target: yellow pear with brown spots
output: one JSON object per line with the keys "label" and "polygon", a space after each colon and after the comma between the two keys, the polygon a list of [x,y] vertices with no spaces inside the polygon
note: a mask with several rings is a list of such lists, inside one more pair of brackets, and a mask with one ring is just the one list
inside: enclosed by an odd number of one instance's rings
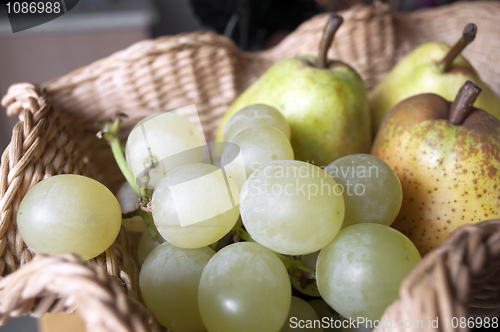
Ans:
{"label": "yellow pear with brown spots", "polygon": [[392,226],[408,236],[423,255],[442,244],[451,232],[460,226],[500,217],[500,120],[484,111],[471,107],[481,90],[469,81],[461,88],[452,104],[436,94],[423,94],[408,98],[395,106],[386,116],[372,148],[372,154],[386,161],[397,173],[403,188],[403,203],[399,214]]}

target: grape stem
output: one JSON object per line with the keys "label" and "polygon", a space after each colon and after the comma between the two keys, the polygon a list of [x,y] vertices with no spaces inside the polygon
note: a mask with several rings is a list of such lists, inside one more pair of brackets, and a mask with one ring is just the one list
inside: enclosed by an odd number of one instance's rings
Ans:
{"label": "grape stem", "polygon": [[133,189],[137,196],[141,197],[143,193],[138,185],[132,172],[129,168],[124,155],[124,150],[118,137],[120,120],[123,115],[119,114],[113,122],[109,122],[104,124],[101,129],[97,134],[97,138],[104,138],[110,144],[113,155],[115,160],[117,164],[124,176],[127,181]]}
{"label": "grape stem", "polygon": [[237,225],[234,225],[232,229],[233,237],[233,241],[235,242],[239,242],[242,240],[248,242],[255,242],[248,232],[243,228]]}
{"label": "grape stem", "polygon": [[140,208],[138,210],[137,208],[137,213],[142,217],[145,222],[147,230],[152,238],[156,246],[162,243],[164,241],[160,241],[159,235],[157,230],[152,226],[152,222],[151,222],[149,213],[148,213]]}
{"label": "grape stem", "polygon": [[[316,278],[316,274],[314,269],[309,268],[305,266],[300,259],[294,256],[288,256],[281,254],[275,252],[275,253],[285,266],[289,274],[290,275],[298,279],[301,283],[301,287],[305,288],[309,284],[313,282]],[[237,225],[235,225],[232,230],[234,242],[239,242],[242,240],[248,242],[256,242],[245,229]]]}
{"label": "grape stem", "polygon": [[148,231],[156,244],[160,244],[158,231],[153,227],[149,216],[151,196],[147,189],[147,184],[149,181],[149,168],[140,176],[141,185],[138,185],[136,180],[132,172],[128,166],[124,153],[124,149],[119,139],[120,119],[126,115],[122,114],[118,114],[114,121],[103,124],[101,130],[97,133],[97,137],[102,139],[103,137],[109,143],[115,160],[120,170],[131,187],[139,198],[140,208],[123,216],[133,216],[137,215],[141,216],[145,223]]}
{"label": "grape stem", "polygon": [[[288,273],[292,276],[298,279],[301,283],[301,287],[305,288],[307,284],[316,279],[316,274],[315,270],[309,268],[303,265],[302,261],[300,259],[293,256],[292,257],[280,254],[277,255],[283,263],[287,269]],[[304,281],[306,283],[303,285]]]}
{"label": "grape stem", "polygon": [[104,138],[110,144],[114,158],[120,170],[129,184],[133,189],[137,196],[140,198],[141,206],[146,206],[150,201],[150,194],[147,189],[147,185],[149,181],[149,170],[156,165],[154,161],[152,161],[152,165],[143,172],[140,177],[140,184],[139,186],[132,172],[129,168],[124,153],[125,150],[119,139],[120,119],[126,115],[122,114],[118,114],[115,120],[112,122],[105,123],[97,134],[97,138]]}
{"label": "grape stem", "polygon": [[148,232],[153,239],[156,245],[160,244],[164,241],[161,241],[158,233],[156,229],[152,226],[152,222],[151,222],[149,213],[140,208],[139,208],[135,210],[127,213],[122,214],[122,218],[130,218],[136,216],[140,216],[144,221],[146,225],[146,228]]}

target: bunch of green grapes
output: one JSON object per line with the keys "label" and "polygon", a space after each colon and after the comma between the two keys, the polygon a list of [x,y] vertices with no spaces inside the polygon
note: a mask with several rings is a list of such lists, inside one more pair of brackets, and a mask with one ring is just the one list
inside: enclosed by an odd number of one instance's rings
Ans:
{"label": "bunch of green grapes", "polygon": [[249,106],[236,113],[225,126],[223,149],[214,149],[207,156],[199,129],[187,119],[174,113],[153,114],[132,129],[126,144],[126,156],[120,155],[121,149],[114,149],[115,156],[128,181],[115,196],[97,181],[77,175],[55,176],[39,183],[26,195],[19,209],[18,226],[28,246],[39,253],[75,252],[87,260],[100,254],[114,242],[122,224],[128,231],[142,232],[138,246],[137,258],[140,265],[139,285],[144,302],[160,323],[174,332],[264,331],[273,332],[297,330],[301,321],[309,331],[333,331],[338,329],[326,324],[360,317],[379,320],[387,306],[397,298],[400,283],[421,258],[409,238],[389,227],[401,208],[402,194],[401,185],[393,170],[379,158],[366,154],[346,156],[323,168],[294,159],[290,141],[290,128],[277,108],[259,104]]}

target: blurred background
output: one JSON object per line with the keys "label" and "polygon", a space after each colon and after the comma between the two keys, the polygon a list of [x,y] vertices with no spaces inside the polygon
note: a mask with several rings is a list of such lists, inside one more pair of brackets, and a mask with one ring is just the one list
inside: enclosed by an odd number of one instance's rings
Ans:
{"label": "blurred background", "polygon": [[[41,83],[56,78],[127,47],[136,42],[144,39],[200,30],[211,30],[233,39],[240,49],[246,51],[257,51],[274,46],[304,21],[322,12],[342,10],[358,4],[369,4],[371,0],[142,0],[80,0],[74,9],[64,15],[42,25],[16,33],[12,32],[3,1],[0,7],[0,96],[4,96],[11,84],[21,82]],[[397,11],[411,11],[423,8],[445,5],[456,0],[384,0],[392,5]],[[6,326],[0,327],[0,332],[22,331],[29,332],[40,330],[35,319],[27,317],[11,320]],[[4,151],[10,140],[12,127],[18,120],[14,117],[8,118],[5,114],[5,109],[0,107],[0,150]],[[61,331],[67,331],[63,325]]]}
{"label": "blurred background", "polygon": [[[42,25],[16,33],[12,33],[3,3],[0,9],[0,96],[4,96],[9,86],[14,83],[22,82],[41,83],[63,75],[113,53],[143,39],[201,30],[212,30],[232,38],[241,50],[256,51],[271,47],[277,43],[304,21],[321,12],[346,9],[354,5],[374,2],[372,0],[178,0],[80,0],[74,9],[64,15]],[[407,11],[447,4],[456,0],[379,0],[391,3],[396,10]],[[6,118],[4,109],[0,107],[0,150],[4,150],[10,140],[11,128],[17,121],[16,117]]]}

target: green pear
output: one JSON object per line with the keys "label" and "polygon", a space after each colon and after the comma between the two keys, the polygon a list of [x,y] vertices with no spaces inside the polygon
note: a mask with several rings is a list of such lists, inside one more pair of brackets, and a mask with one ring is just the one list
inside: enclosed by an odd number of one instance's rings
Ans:
{"label": "green pear", "polygon": [[423,44],[398,62],[396,66],[379,82],[369,95],[370,105],[372,116],[372,131],[375,135],[388,111],[399,102],[411,96],[426,93],[435,93],[448,100],[453,100],[457,92],[466,80],[471,81],[481,88],[482,92],[476,102],[475,106],[488,112],[500,119],[500,99],[487,84],[482,81],[473,67],[460,53],[475,37],[478,28],[473,24],[467,24],[460,39],[453,47],[440,42],[434,42]]}
{"label": "green pear", "polygon": [[341,16],[330,16],[319,50],[319,57],[299,56],[283,60],[274,64],[255,82],[239,96],[222,120],[217,138],[221,142],[225,125],[231,116],[239,110],[251,104],[267,104],[275,107],[284,115],[291,128],[291,142],[296,159],[316,164],[318,166],[326,166],[334,160],[349,154],[368,152],[372,142],[370,117],[367,92],[363,81],[354,69],[339,61],[328,60],[326,55],[334,34],[342,22]]}
{"label": "green pear", "polygon": [[423,255],[442,244],[449,234],[460,226],[500,217],[500,120],[485,111],[471,107],[481,89],[468,81],[460,90],[452,104],[436,94],[422,94],[408,98],[396,105],[385,117],[372,148],[372,154],[386,161],[394,170],[400,179],[403,190],[403,201],[401,209],[392,226],[408,236]]}

